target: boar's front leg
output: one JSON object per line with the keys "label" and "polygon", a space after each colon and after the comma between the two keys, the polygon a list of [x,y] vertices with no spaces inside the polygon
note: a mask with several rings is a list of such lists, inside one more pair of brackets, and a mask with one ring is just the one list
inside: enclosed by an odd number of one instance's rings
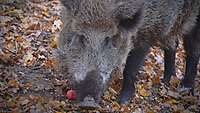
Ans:
{"label": "boar's front leg", "polygon": [[176,45],[177,46],[173,48],[173,47],[166,48],[162,49],[164,50],[164,69],[165,67],[164,72],[164,77],[162,81],[166,84],[169,84],[169,82],[171,78],[172,75],[174,75],[175,77],[176,73],[175,61],[176,55],[176,49],[178,45],[178,41],[177,39]]}
{"label": "boar's front leg", "polygon": [[123,104],[127,104],[131,99],[134,95],[135,91],[135,87],[134,84],[136,79],[136,75],[138,72],[140,66],[143,62],[144,58],[147,54],[149,50],[150,46],[146,45],[142,45],[144,46],[137,47],[131,50],[127,59],[124,71],[123,72],[123,84],[122,89],[120,95],[120,103]]}
{"label": "boar's front leg", "polygon": [[199,61],[200,53],[200,27],[198,24],[189,35],[185,35],[184,40],[184,46],[186,53],[186,67],[185,74],[184,78],[182,82],[182,85],[184,89],[188,89],[193,93],[194,88],[195,78],[197,74],[198,69],[197,66]]}

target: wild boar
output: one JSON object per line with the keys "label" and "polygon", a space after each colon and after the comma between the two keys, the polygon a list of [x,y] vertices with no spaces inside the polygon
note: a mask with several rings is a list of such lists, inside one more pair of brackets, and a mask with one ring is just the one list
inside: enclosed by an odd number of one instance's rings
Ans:
{"label": "wild boar", "polygon": [[73,88],[77,93],[77,101],[84,103],[81,101],[94,100],[93,105],[99,102],[102,94],[106,88],[107,84],[111,77],[110,75],[112,71],[118,68],[122,70],[126,61],[128,54],[132,47],[132,37],[136,35],[137,29],[141,24],[143,19],[142,11],[143,4],[143,0],[61,0],[65,7],[66,7],[64,20],[66,24],[62,32],[59,40],[62,53],[61,57],[60,57],[62,73],[69,77]]}
{"label": "wild boar", "polygon": [[127,103],[134,95],[135,89],[134,84],[136,75],[140,65],[148,52],[151,46],[156,45],[166,48],[175,48],[177,37],[180,35],[190,31],[193,27],[198,13],[199,0],[61,0],[66,9],[65,10],[65,26],[61,33],[60,40],[60,47],[61,53],[60,58],[61,70],[63,74],[69,77],[73,88],[77,93],[77,101],[81,103],[80,105],[84,107],[84,103],[90,102],[91,107],[99,106],[100,98],[106,88],[111,76],[112,71],[118,68],[123,72],[124,79],[123,80],[123,85],[120,96],[120,103]]}

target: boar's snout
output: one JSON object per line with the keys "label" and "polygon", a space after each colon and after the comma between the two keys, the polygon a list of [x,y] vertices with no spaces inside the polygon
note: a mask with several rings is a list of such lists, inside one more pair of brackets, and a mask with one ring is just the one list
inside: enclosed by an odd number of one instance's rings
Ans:
{"label": "boar's snout", "polygon": [[95,108],[93,107],[97,108],[94,106],[98,106],[98,104],[100,100],[100,98],[103,92],[103,86],[104,88],[103,81],[103,80],[101,76],[100,77],[100,72],[96,69],[94,70],[92,70],[86,73],[86,75],[85,79],[75,84],[75,88],[77,92],[78,98],[79,103],[80,101],[80,106],[84,107],[88,107]]}

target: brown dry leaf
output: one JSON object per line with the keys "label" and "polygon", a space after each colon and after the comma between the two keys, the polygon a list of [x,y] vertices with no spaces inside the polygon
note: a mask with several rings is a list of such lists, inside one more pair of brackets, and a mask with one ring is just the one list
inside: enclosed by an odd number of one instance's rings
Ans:
{"label": "brown dry leaf", "polygon": [[170,85],[174,87],[175,88],[177,88],[179,85],[181,81],[176,77],[172,77],[170,83]]}
{"label": "brown dry leaf", "polygon": [[152,62],[146,61],[145,64],[145,70],[148,75],[151,75],[152,74],[154,70],[153,69],[154,65],[153,67],[154,64]]}
{"label": "brown dry leaf", "polygon": [[56,86],[59,86],[66,85],[68,82],[67,78],[66,80],[61,80],[55,79],[53,83],[55,87]]}
{"label": "brown dry leaf", "polygon": [[7,63],[11,63],[15,64],[16,63],[12,58],[12,54],[10,53],[3,53],[5,54],[0,54],[0,58],[3,62]]}
{"label": "brown dry leaf", "polygon": [[18,42],[23,42],[25,40],[21,37],[23,36],[16,36],[16,39],[14,39]]}
{"label": "brown dry leaf", "polygon": [[153,67],[154,65],[155,64],[150,61],[146,61],[144,62],[145,66],[149,67]]}
{"label": "brown dry leaf", "polygon": [[160,78],[160,76],[155,76],[152,81],[153,85],[159,85],[161,83]]}
{"label": "brown dry leaf", "polygon": [[57,70],[59,66],[58,65],[58,60],[55,58],[51,58],[47,59],[44,65],[46,68],[54,69]]}
{"label": "brown dry leaf", "polygon": [[32,87],[32,84],[30,83],[26,83],[22,86],[27,89],[28,89]]}
{"label": "brown dry leaf", "polygon": [[36,24],[32,24],[26,29],[29,30],[40,30],[41,29],[40,25],[41,27],[40,23],[34,23]]}
{"label": "brown dry leaf", "polygon": [[15,42],[13,41],[7,41],[5,45],[4,43],[4,47],[10,52],[11,52],[15,51],[16,47]]}
{"label": "brown dry leaf", "polygon": [[146,70],[145,70],[148,75],[151,75],[153,72],[153,67],[148,67],[150,66],[146,67]]}
{"label": "brown dry leaf", "polygon": [[11,99],[10,98],[7,102],[7,106],[11,108],[16,108],[17,106],[17,102],[15,100]]}
{"label": "brown dry leaf", "polygon": [[14,9],[10,8],[12,9],[7,10],[4,15],[5,15],[17,18],[18,19],[20,19],[20,14],[18,14],[22,11],[20,10]]}
{"label": "brown dry leaf", "polygon": [[51,106],[56,109],[57,109],[61,108],[59,107],[62,106],[62,103],[58,101],[54,100],[53,100],[49,102],[50,106]]}
{"label": "brown dry leaf", "polygon": [[110,86],[108,90],[114,95],[117,95],[117,92],[112,88]]}
{"label": "brown dry leaf", "polygon": [[105,101],[112,102],[110,95],[107,91],[106,93],[103,97],[104,102]]}
{"label": "brown dry leaf", "polygon": [[32,103],[33,102],[37,103],[40,99],[40,97],[32,95],[29,95],[29,99]]}
{"label": "brown dry leaf", "polygon": [[19,88],[19,82],[17,80],[13,79],[14,80],[9,80],[8,85],[14,87]]}
{"label": "brown dry leaf", "polygon": [[44,23],[42,27],[43,29],[43,30],[47,31],[51,30],[51,28],[53,24],[53,22],[52,21],[48,21],[45,25]]}
{"label": "brown dry leaf", "polygon": [[33,59],[25,64],[25,66],[33,66],[35,63],[37,59],[35,58],[37,57],[33,57]]}
{"label": "brown dry leaf", "polygon": [[30,66],[34,64],[36,60],[37,59],[33,56],[33,52],[32,51],[28,51],[26,55],[25,54],[23,58],[24,62],[25,67],[26,66]]}

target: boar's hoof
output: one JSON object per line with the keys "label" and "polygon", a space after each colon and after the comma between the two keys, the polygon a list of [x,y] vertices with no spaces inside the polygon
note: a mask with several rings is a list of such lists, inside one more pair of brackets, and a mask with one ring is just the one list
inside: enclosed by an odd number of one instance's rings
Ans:
{"label": "boar's hoof", "polygon": [[161,79],[161,82],[165,84],[163,85],[170,86],[170,80],[166,79],[162,78],[164,79]]}
{"label": "boar's hoof", "polygon": [[120,104],[128,104],[133,97],[134,95],[134,90],[122,90],[120,94],[120,96],[119,100]]}
{"label": "boar's hoof", "polygon": [[182,86],[178,88],[178,92],[182,95],[187,95],[191,94],[194,95],[194,88],[192,87],[186,87]]}
{"label": "boar's hoof", "polygon": [[81,102],[79,103],[79,107],[85,109],[93,109],[100,108],[99,104],[96,103],[94,99],[95,98],[93,98],[89,96],[88,96],[84,98],[83,102]]}

